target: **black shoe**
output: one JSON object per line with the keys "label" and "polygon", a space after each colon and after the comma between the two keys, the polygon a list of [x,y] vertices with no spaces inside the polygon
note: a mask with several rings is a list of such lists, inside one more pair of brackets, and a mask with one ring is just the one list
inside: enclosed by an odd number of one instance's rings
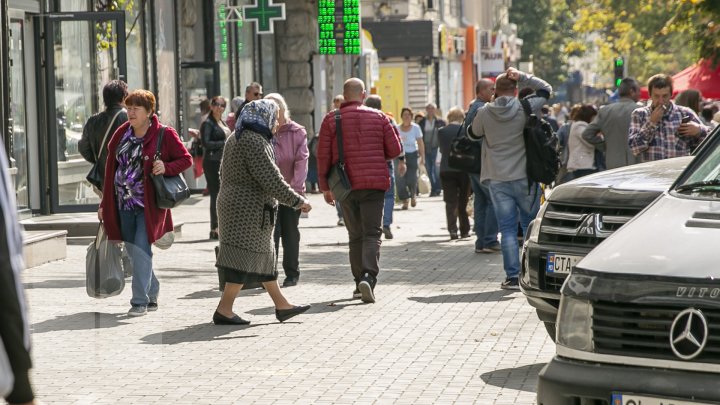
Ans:
{"label": "black shoe", "polygon": [[377,281],[366,272],[358,285],[358,289],[361,294],[361,300],[365,303],[375,303],[374,288]]}
{"label": "black shoe", "polygon": [[213,321],[215,325],[247,325],[251,322],[243,319],[236,314],[233,318],[229,318],[223,315],[216,311],[213,316]]}
{"label": "black shoe", "polygon": [[275,310],[277,320],[280,322],[283,322],[295,316],[305,312],[310,308],[310,305],[301,305],[299,306],[295,306],[292,308],[283,310],[277,309]]}
{"label": "black shoe", "polygon": [[158,303],[156,302],[149,302],[147,306],[147,310],[148,312],[157,311],[158,309]]}
{"label": "black shoe", "polygon": [[218,232],[213,230],[214,231],[210,231],[209,238],[209,239],[214,240],[215,240],[219,239],[219,235]]}
{"label": "black shoe", "polygon": [[385,239],[393,239],[393,235],[389,226],[383,226],[382,231],[384,235]]}
{"label": "black shoe", "polygon": [[461,239],[465,239],[470,237],[470,234],[468,233],[463,233],[465,234],[461,234],[460,237]]}
{"label": "black shoe", "polygon": [[453,240],[457,240],[458,238],[458,237],[457,233],[452,233],[451,231],[450,235],[450,239]]}
{"label": "black shoe", "polygon": [[298,278],[296,277],[287,277],[284,281],[282,286],[285,287],[287,287],[296,286],[298,282]]}
{"label": "black shoe", "polygon": [[501,289],[510,290],[520,290],[517,276],[512,278],[508,278],[504,281],[501,284]]}

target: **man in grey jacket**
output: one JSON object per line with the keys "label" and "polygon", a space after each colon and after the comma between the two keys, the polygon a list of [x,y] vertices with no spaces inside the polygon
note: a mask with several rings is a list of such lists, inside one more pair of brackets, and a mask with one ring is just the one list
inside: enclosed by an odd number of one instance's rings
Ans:
{"label": "man in grey jacket", "polygon": [[472,125],[471,139],[479,140],[484,139],[482,150],[481,183],[488,185],[502,239],[501,244],[506,279],[501,284],[502,289],[519,290],[518,279],[520,268],[519,248],[517,237],[518,214],[523,232],[526,232],[529,223],[538,213],[540,192],[538,184],[529,184],[526,172],[526,153],[523,133],[526,117],[520,101],[516,96],[518,87],[523,88],[529,87],[535,91],[535,96],[528,98],[532,111],[540,117],[541,109],[549,98],[552,88],[547,82],[511,67],[506,72],[498,77],[495,83],[495,99],[478,110]]}
{"label": "man in grey jacket", "polygon": [[582,133],[583,139],[592,144],[604,146],[606,168],[611,169],[634,164],[639,162],[628,146],[628,135],[632,112],[637,108],[640,95],[640,85],[634,78],[628,77],[622,80],[618,89],[619,101],[601,108],[595,118]]}

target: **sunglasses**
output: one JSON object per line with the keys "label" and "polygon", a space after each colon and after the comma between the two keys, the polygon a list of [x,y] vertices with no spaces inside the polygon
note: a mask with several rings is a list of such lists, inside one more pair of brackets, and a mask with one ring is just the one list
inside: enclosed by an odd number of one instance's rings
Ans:
{"label": "sunglasses", "polygon": [[214,106],[216,106],[224,108],[226,107],[226,104],[224,103],[213,103]]}
{"label": "sunglasses", "polygon": [[254,93],[254,96],[257,97],[262,97],[263,95],[263,93],[259,93],[258,92]]}

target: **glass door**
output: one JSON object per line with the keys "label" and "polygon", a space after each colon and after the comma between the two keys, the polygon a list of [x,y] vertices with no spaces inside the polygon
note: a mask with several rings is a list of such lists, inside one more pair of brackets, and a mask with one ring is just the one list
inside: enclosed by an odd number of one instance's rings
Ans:
{"label": "glass door", "polygon": [[25,20],[22,18],[10,17],[9,22],[10,39],[9,43],[10,75],[10,115],[12,132],[11,132],[9,152],[11,168],[10,169],[16,195],[18,212],[22,212],[29,209],[30,195],[28,169],[28,127],[26,106],[27,106],[25,77],[26,73],[25,64]]}
{"label": "glass door", "polygon": [[50,14],[43,17],[45,24],[45,44],[47,111],[49,117],[47,130],[48,136],[47,149],[51,212],[72,212],[93,210],[99,200],[85,177],[92,165],[83,159],[78,150],[78,145],[85,123],[90,116],[105,109],[102,103],[102,88],[109,80],[126,78],[125,27],[125,12],[80,12],[76,13]]}

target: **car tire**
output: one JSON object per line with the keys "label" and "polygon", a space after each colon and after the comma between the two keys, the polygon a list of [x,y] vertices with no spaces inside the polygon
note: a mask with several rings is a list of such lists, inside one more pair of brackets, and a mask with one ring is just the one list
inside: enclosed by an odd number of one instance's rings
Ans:
{"label": "car tire", "polygon": [[543,322],[547,332],[552,341],[555,342],[556,334],[556,324],[552,322]]}

